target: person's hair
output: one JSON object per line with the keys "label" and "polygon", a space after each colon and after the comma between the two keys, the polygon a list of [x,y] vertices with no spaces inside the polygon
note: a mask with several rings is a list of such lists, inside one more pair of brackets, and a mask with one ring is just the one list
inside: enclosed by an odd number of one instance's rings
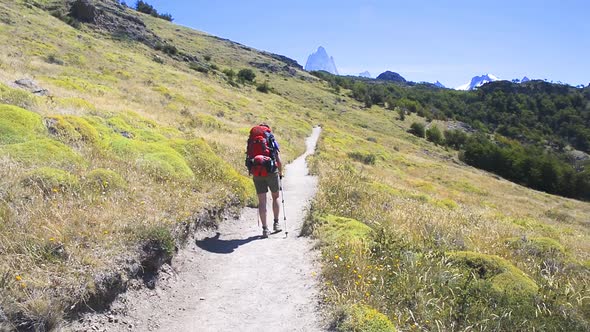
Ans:
{"label": "person's hair", "polygon": [[263,126],[269,128],[270,130],[270,126],[267,124],[263,122],[259,124],[259,126]]}

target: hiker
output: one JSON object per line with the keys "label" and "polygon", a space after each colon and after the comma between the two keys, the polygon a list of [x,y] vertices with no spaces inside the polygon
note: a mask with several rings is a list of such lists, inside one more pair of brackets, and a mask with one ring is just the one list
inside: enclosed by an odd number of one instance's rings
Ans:
{"label": "hiker", "polygon": [[282,231],[279,224],[279,201],[280,179],[282,179],[282,168],[279,145],[275,139],[271,129],[267,124],[262,123],[250,129],[250,135],[248,141],[246,155],[246,166],[249,170],[249,174],[253,175],[253,180],[258,197],[258,209],[261,223],[263,228],[262,237],[267,238],[270,233],[267,224],[267,211],[266,209],[268,188],[271,191],[273,215],[274,216],[273,231],[278,232]]}

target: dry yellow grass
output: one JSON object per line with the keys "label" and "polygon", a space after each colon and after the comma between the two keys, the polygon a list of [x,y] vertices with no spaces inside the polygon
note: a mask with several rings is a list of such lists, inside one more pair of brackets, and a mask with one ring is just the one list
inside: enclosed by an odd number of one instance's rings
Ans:
{"label": "dry yellow grass", "polygon": [[[246,133],[251,124],[266,120],[276,132],[286,161],[303,152],[303,141],[313,125],[322,124],[324,129],[318,152],[311,160],[314,172],[320,175],[320,192],[313,208],[315,216],[351,217],[377,231],[403,249],[375,265],[370,235],[356,236],[354,241],[337,241],[324,247],[328,298],[340,304],[363,302],[382,312],[404,329],[442,330],[455,328],[435,314],[447,314],[454,300],[433,296],[427,286],[440,282],[431,271],[449,271],[449,280],[460,280],[461,270],[451,270],[444,251],[467,250],[504,257],[544,287],[541,296],[570,294],[574,308],[588,308],[588,275],[568,285],[566,281],[579,275],[561,267],[587,265],[590,258],[590,204],[533,191],[461,164],[455,154],[406,133],[415,116],[399,121],[396,114],[376,107],[366,110],[347,96],[347,90],[335,95],[327,85],[299,69],[295,75],[267,72],[254,68],[258,80],[267,80],[275,93],[261,94],[251,85],[232,86],[221,70],[250,68],[253,61],[280,67],[285,65],[257,51],[143,15],[148,27],[186,53],[205,57],[219,68],[206,74],[192,70],[187,63],[175,60],[140,43],[113,40],[87,27],[76,30],[37,8],[24,5],[25,1],[0,1],[0,12],[8,19],[0,22],[0,104],[16,105],[39,116],[45,121],[67,115],[77,123],[62,135],[35,133],[45,146],[56,146],[77,156],[75,163],[42,160],[41,152],[33,149],[36,160],[26,163],[3,151],[0,162],[0,303],[8,314],[23,312],[22,319],[50,326],[57,324],[65,307],[88,298],[96,289],[95,275],[115,270],[127,259],[136,259],[146,239],[170,240],[160,230],[177,231],[205,208],[220,207],[232,202],[249,203],[253,199],[243,162]],[[515,249],[509,243],[525,246],[547,242],[538,238],[551,238],[563,246],[566,258],[557,272],[546,273],[538,264],[539,259]],[[7,88],[9,82],[28,76],[50,91],[52,97],[39,97]],[[109,170],[123,179],[118,186],[100,186],[103,181],[115,184],[117,177],[90,182],[96,169]],[[348,158],[352,152],[375,157],[375,165],[367,165]],[[95,140],[81,128],[80,119],[87,121],[99,134]],[[392,298],[401,293],[410,295],[392,307]],[[403,276],[394,284],[385,283],[392,274]],[[63,61],[63,65],[48,62],[50,56]],[[514,242],[514,238],[529,238],[530,242]],[[160,56],[164,64],[154,62],[154,54]],[[503,320],[502,313],[488,324]],[[541,308],[537,315],[549,315]],[[478,322],[478,327],[492,326]]]}

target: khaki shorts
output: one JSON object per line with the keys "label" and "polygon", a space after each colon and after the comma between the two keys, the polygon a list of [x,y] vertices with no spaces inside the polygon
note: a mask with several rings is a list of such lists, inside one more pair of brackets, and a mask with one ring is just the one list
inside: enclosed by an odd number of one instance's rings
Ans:
{"label": "khaki shorts", "polygon": [[278,173],[274,173],[267,176],[253,176],[253,180],[256,190],[257,194],[267,193],[269,188],[272,193],[278,192],[280,188],[279,187],[279,177]]}

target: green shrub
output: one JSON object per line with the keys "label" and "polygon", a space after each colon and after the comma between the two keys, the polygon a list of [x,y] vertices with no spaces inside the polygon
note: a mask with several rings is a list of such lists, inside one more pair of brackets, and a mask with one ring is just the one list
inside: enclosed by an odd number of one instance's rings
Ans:
{"label": "green shrub", "polygon": [[208,181],[228,185],[236,194],[241,203],[249,204],[254,202],[256,198],[255,192],[251,182],[247,177],[241,175],[225,161],[216,155],[209,145],[202,139],[196,139],[187,141],[178,139],[170,141],[170,146],[183,156],[193,172],[196,180],[200,182]]}
{"label": "green shrub", "polygon": [[64,61],[58,57],[58,56],[54,54],[51,54],[47,56],[46,61],[47,63],[59,65],[64,65]]}
{"label": "green shrub", "polygon": [[177,48],[173,45],[165,43],[159,43],[155,45],[155,49],[163,52],[169,55],[177,55],[179,52]]}
{"label": "green shrub", "polygon": [[229,81],[233,81],[233,80],[236,76],[236,74],[234,70],[230,69],[224,69],[223,72],[223,74],[225,74]]}
{"label": "green shrub", "polygon": [[242,83],[248,82],[251,83],[254,81],[256,76],[254,72],[250,69],[242,69],[238,72],[237,76],[239,81]]}
{"label": "green shrub", "polygon": [[144,155],[138,159],[139,167],[147,172],[154,177],[161,180],[191,180],[194,176],[192,171],[182,157],[176,153],[162,152],[157,152]]}
{"label": "green shrub", "polygon": [[0,146],[0,154],[7,155],[16,161],[28,165],[44,166],[64,168],[78,168],[86,165],[86,161],[69,147],[57,141],[49,139],[38,139],[29,141],[22,143]]}
{"label": "green shrub", "polygon": [[445,140],[445,144],[457,150],[461,149],[467,141],[468,137],[468,136],[465,132],[458,130],[445,130],[444,133]]}
{"label": "green shrub", "polygon": [[175,242],[174,237],[169,229],[164,226],[160,225],[156,225],[154,226],[148,226],[144,228],[139,230],[138,234],[138,238],[146,242],[146,245],[150,247],[151,250],[160,250],[164,252],[165,256],[171,257],[175,250],[176,246]]}
{"label": "green shrub", "polygon": [[444,140],[442,133],[439,128],[435,125],[432,126],[426,130],[426,136],[427,140],[434,143],[438,145],[443,144]]}
{"label": "green shrub", "polygon": [[533,237],[529,238],[511,238],[506,241],[510,248],[527,257],[532,256],[541,258],[564,257],[566,253],[564,247],[556,240],[546,237]]}
{"label": "green shrub", "polygon": [[328,244],[333,244],[341,242],[356,241],[361,241],[367,238],[372,230],[369,226],[355,219],[331,215],[327,215],[323,216],[315,216],[313,222],[314,233],[319,236],[322,240]]}
{"label": "green shrub", "polygon": [[262,83],[257,85],[257,91],[264,93],[268,93],[270,90],[270,86],[269,86],[267,81],[266,81]]}
{"label": "green shrub", "polygon": [[84,119],[76,116],[53,116],[47,118],[46,121],[50,133],[56,136],[64,142],[68,143],[79,142],[96,143],[99,139],[99,135],[97,130]]}
{"label": "green shrub", "polygon": [[450,199],[443,199],[435,202],[435,205],[452,210],[458,208],[458,204],[454,201]]}
{"label": "green shrub", "polygon": [[189,64],[189,68],[198,72],[205,73],[206,75],[209,71],[209,69],[208,68],[197,63],[192,62],[192,63]]}
{"label": "green shrub", "polygon": [[413,124],[412,122],[409,132],[412,134],[418,137],[423,138],[425,137],[425,129],[424,124],[415,122]]}
{"label": "green shrub", "polygon": [[522,296],[531,296],[537,293],[538,287],[534,281],[508,261],[496,255],[490,255],[467,251],[462,251],[458,252],[452,252],[447,255],[449,259],[454,265],[467,270],[467,273],[473,274],[478,278],[491,282],[491,288],[501,294],[517,297]]}
{"label": "green shrub", "polygon": [[45,134],[45,129],[41,117],[35,113],[15,106],[5,105],[0,105],[0,144],[7,144],[20,143],[34,139]]}
{"label": "green shrub", "polygon": [[42,167],[26,173],[25,173],[21,181],[25,186],[38,188],[46,194],[65,192],[75,190],[79,187],[79,182],[77,177],[63,170],[47,167]]}
{"label": "green shrub", "polygon": [[349,158],[356,160],[363,163],[367,165],[375,165],[376,161],[376,155],[369,153],[357,152],[359,151],[355,152],[350,152],[347,154]]}
{"label": "green shrub", "polygon": [[54,99],[58,105],[64,108],[71,108],[84,110],[91,111],[95,111],[96,107],[92,104],[86,100],[81,98],[75,97],[68,97],[64,98],[54,98]]}
{"label": "green shrub", "polygon": [[337,325],[337,330],[344,332],[393,332],[397,331],[394,324],[384,315],[375,309],[363,304],[354,304],[345,310]]}
{"label": "green shrub", "polygon": [[1,83],[0,84],[0,103],[4,104],[8,104],[28,109],[37,105],[38,97],[24,90],[9,87]]}
{"label": "green shrub", "polygon": [[84,186],[90,190],[98,192],[105,193],[113,190],[122,189],[126,187],[127,185],[126,181],[117,173],[111,170],[100,168],[91,171],[85,176],[84,181]]}
{"label": "green shrub", "polygon": [[406,112],[405,109],[400,107],[401,108],[397,108],[397,110],[399,117],[400,121],[405,121],[406,116]]}
{"label": "green shrub", "polygon": [[118,114],[105,120],[101,118],[86,119],[96,128],[100,128],[104,129],[104,125],[110,127],[109,131],[102,133],[106,136],[112,136],[113,140],[128,138],[126,139],[132,138],[136,140],[147,142],[161,142],[166,140],[179,134],[176,129],[161,126],[154,122],[141,117],[133,112],[125,112]]}

